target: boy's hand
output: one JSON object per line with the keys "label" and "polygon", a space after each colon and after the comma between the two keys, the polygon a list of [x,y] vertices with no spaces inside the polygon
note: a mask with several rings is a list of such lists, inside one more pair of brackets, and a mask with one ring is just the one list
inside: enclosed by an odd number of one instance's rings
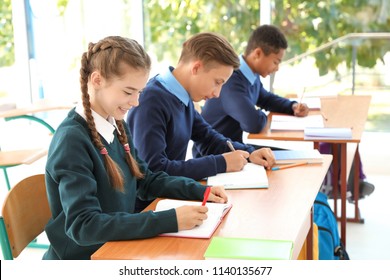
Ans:
{"label": "boy's hand", "polygon": [[299,117],[303,117],[307,116],[309,112],[309,108],[308,108],[307,104],[303,103],[294,103],[292,106],[293,111],[295,116]]}
{"label": "boy's hand", "polygon": [[250,162],[261,165],[268,169],[270,169],[275,163],[275,158],[273,153],[271,149],[269,148],[262,148],[257,150],[256,150],[251,153],[249,158]]}

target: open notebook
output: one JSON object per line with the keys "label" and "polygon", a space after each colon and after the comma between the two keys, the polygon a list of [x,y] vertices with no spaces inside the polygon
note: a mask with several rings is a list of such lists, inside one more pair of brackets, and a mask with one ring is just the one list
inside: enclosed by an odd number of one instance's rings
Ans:
{"label": "open notebook", "polygon": [[[189,230],[183,230],[178,232],[166,233],[160,235],[163,236],[171,236],[193,238],[210,238],[218,226],[221,222],[223,218],[231,208],[233,204],[229,203],[224,204],[222,203],[213,203],[209,202],[205,205],[209,208],[207,214],[208,217],[201,225]],[[163,199],[157,203],[155,211],[161,211],[179,207],[185,205],[193,205],[200,206],[201,202],[167,199]]]}
{"label": "open notebook", "polygon": [[214,176],[208,177],[207,181],[207,185],[212,186],[223,186],[227,189],[234,189],[257,188],[268,188],[268,178],[264,167],[253,163],[249,163],[244,166],[243,170],[236,172],[221,173]]}

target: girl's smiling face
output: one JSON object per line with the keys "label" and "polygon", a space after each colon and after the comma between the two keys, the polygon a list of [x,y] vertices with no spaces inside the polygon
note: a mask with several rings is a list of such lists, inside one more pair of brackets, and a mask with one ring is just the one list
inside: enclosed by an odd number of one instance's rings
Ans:
{"label": "girl's smiling face", "polygon": [[93,110],[106,119],[108,116],[112,116],[117,120],[123,120],[129,109],[139,105],[139,96],[146,84],[149,76],[149,72],[136,69],[127,65],[121,65],[124,69],[124,75],[120,77],[113,77],[110,79],[103,78],[98,71],[94,71],[91,75],[89,91],[91,100],[91,106]]}

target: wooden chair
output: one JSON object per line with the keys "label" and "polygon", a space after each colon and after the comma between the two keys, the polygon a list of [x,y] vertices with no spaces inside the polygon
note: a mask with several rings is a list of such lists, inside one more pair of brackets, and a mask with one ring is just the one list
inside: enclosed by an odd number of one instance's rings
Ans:
{"label": "wooden chair", "polygon": [[0,151],[0,168],[3,172],[8,190],[11,188],[8,176],[7,169],[11,167],[17,166],[23,164],[30,164],[39,159],[47,155],[47,149],[29,149],[27,150]]}
{"label": "wooden chair", "polygon": [[[51,212],[49,206],[46,193],[45,178],[43,173],[25,178],[17,184],[8,192],[3,204],[2,215],[0,218],[0,229],[1,245],[4,259],[11,260],[19,256],[21,252],[39,236],[43,232],[46,225],[51,216]],[[46,248],[49,246],[45,244],[42,246]],[[43,247],[38,245],[33,247]]]}

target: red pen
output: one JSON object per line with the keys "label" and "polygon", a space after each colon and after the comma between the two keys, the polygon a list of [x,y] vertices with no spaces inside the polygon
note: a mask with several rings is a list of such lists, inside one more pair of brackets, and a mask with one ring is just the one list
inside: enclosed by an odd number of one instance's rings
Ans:
{"label": "red pen", "polygon": [[202,202],[202,206],[205,206],[208,199],[210,193],[211,187],[207,187],[205,191],[203,200]]}

